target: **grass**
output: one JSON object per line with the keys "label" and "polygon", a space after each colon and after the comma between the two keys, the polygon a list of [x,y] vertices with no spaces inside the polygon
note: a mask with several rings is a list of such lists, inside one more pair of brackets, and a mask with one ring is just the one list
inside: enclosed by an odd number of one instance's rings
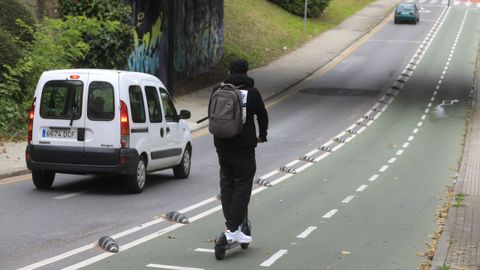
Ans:
{"label": "grass", "polygon": [[304,29],[304,22],[303,18],[289,13],[280,7],[267,0],[225,0],[224,19],[225,49],[224,63],[228,63],[232,58],[239,57],[247,59],[253,68],[265,65],[289,51],[299,46],[321,33],[333,28],[362,8],[376,0],[331,0],[329,6],[321,17],[307,20],[307,30],[305,34]]}
{"label": "grass", "polygon": [[464,201],[466,195],[462,193],[459,193],[455,195],[455,200],[453,204],[451,205],[454,207],[463,207],[465,206]]}

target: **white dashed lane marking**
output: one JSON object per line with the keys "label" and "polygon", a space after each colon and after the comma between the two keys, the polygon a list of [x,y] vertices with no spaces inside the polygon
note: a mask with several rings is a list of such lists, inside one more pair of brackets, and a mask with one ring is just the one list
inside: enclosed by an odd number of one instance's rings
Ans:
{"label": "white dashed lane marking", "polygon": [[288,250],[282,249],[281,249],[272,256],[267,260],[263,262],[260,266],[265,267],[269,267],[284,255],[288,253]]}
{"label": "white dashed lane marking", "polygon": [[344,200],[342,200],[343,205],[344,204],[347,204],[354,199],[354,196],[352,195],[347,196]]}
{"label": "white dashed lane marking", "polygon": [[387,165],[382,166],[379,170],[381,172],[385,172],[388,168],[390,166]]}
{"label": "white dashed lane marking", "polygon": [[322,217],[328,219],[330,218],[336,213],[338,212],[338,209],[333,209],[327,213]]}
{"label": "white dashed lane marking", "polygon": [[174,266],[170,265],[154,264],[149,264],[145,267],[160,269],[173,270],[205,270],[202,268],[196,268],[188,267]]}
{"label": "white dashed lane marking", "polygon": [[75,193],[71,193],[55,197],[52,199],[63,200],[61,199],[66,199],[78,196],[84,194],[84,192],[79,192]]}
{"label": "white dashed lane marking", "polygon": [[201,252],[210,253],[214,253],[215,251],[214,249],[198,248],[197,248],[193,251]]}
{"label": "white dashed lane marking", "polygon": [[311,226],[307,228],[307,229],[297,236],[297,238],[299,238],[303,239],[308,237],[313,231],[317,229],[317,227],[315,226]]}
{"label": "white dashed lane marking", "polygon": [[356,192],[361,192],[365,190],[368,186],[369,185],[362,185],[356,189]]}

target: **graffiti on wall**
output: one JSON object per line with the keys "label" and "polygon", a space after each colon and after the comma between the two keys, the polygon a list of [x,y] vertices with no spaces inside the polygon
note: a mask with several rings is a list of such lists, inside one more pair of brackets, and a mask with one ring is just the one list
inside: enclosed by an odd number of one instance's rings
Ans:
{"label": "graffiti on wall", "polygon": [[137,1],[139,0],[133,2],[134,22],[133,36],[134,38],[134,47],[128,61],[129,70],[153,74],[159,77],[163,80],[166,78],[166,45],[162,46],[162,44],[166,44],[164,40],[166,36],[164,33],[166,32],[164,26],[164,12],[163,1]]}
{"label": "graffiti on wall", "polygon": [[[176,0],[175,5],[175,43],[174,68],[176,77],[180,79],[192,77],[208,71],[218,63],[223,55],[223,0]],[[131,0],[134,14],[134,49],[128,61],[130,70],[154,74],[165,82],[167,69],[168,38],[168,1],[144,0]]]}

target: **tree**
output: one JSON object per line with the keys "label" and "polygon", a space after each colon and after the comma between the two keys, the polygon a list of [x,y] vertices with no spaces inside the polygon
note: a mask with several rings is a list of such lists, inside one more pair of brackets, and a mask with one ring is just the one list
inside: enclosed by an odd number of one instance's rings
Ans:
{"label": "tree", "polygon": [[84,16],[88,18],[96,19],[100,25],[100,31],[96,32],[85,33],[84,38],[91,48],[86,57],[75,65],[79,67],[84,67],[114,69],[125,69],[127,66],[127,61],[133,46],[133,40],[131,22],[131,7],[123,3],[123,1],[100,0],[92,1],[70,0],[59,0],[62,16]]}

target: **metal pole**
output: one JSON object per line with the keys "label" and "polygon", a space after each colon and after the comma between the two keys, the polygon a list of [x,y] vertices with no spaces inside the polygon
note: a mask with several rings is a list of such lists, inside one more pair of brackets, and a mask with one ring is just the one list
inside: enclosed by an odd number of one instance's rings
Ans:
{"label": "metal pole", "polygon": [[175,0],[168,0],[168,35],[167,68],[167,87],[172,97],[174,97],[175,71],[174,66],[175,44]]}
{"label": "metal pole", "polygon": [[304,31],[306,34],[307,30],[307,12],[308,0],[305,0],[304,15]]}

